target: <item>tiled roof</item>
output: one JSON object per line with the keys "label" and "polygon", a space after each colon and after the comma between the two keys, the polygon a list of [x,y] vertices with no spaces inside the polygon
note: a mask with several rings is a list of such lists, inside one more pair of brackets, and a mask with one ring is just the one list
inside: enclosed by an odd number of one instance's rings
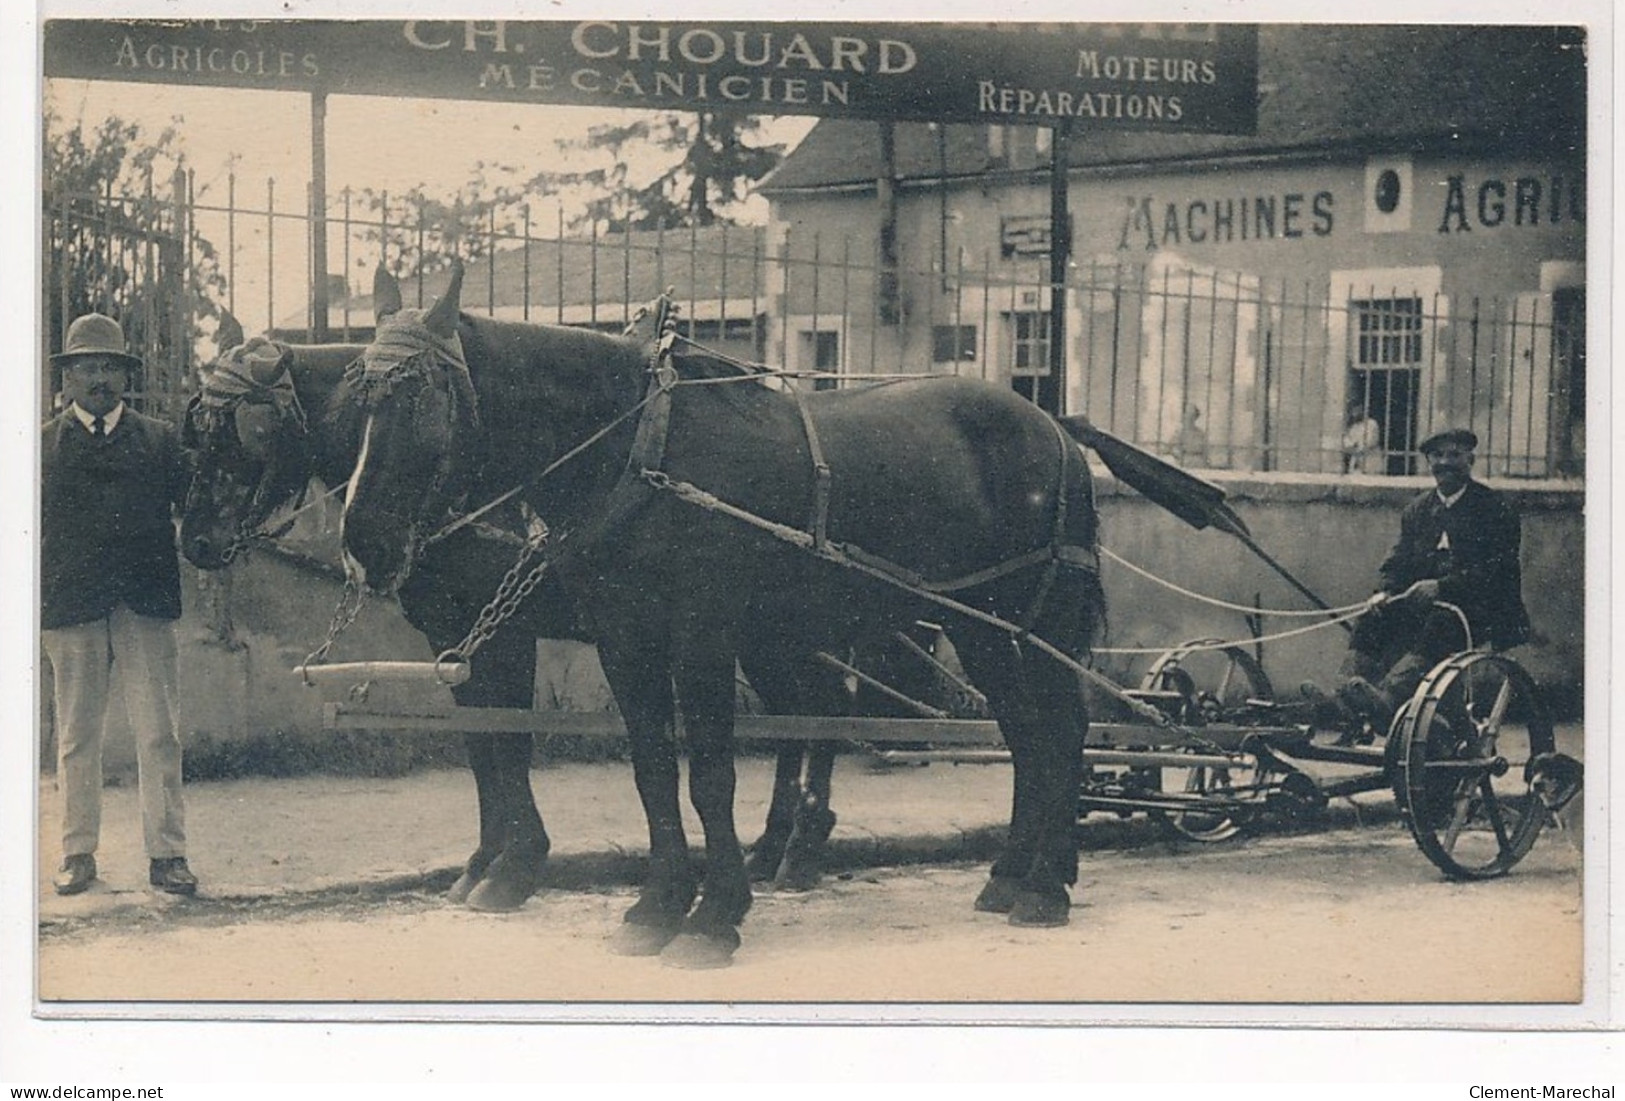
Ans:
{"label": "tiled roof", "polygon": [[[1259,132],[1243,137],[1124,131],[1075,132],[1069,151],[1073,166],[1093,167],[1332,148],[1415,148],[1447,142],[1522,150],[1585,147],[1585,83],[1584,30],[1576,27],[1265,24],[1259,29]],[[880,170],[877,124],[869,121],[822,120],[759,189],[767,195],[808,188],[871,185]],[[923,124],[900,124],[895,129],[898,179],[942,179],[942,160],[933,131]],[[945,128],[947,177],[976,176],[992,170],[984,126],[965,124]]]}

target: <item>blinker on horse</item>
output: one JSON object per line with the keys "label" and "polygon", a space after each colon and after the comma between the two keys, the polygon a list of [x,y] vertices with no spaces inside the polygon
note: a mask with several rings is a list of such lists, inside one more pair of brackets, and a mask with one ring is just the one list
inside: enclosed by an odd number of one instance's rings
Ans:
{"label": "blinker on horse", "polygon": [[[247,549],[283,531],[312,479],[342,488],[355,470],[363,420],[354,385],[363,344],[293,345],[245,337],[229,314],[216,337],[223,353],[204,369],[202,391],[187,411],[183,429],[197,462],[181,523],[183,552],[199,569],[221,570]],[[515,910],[536,890],[550,845],[530,784],[531,739],[471,731],[464,736],[478,799],[479,843],[448,896],[481,911]],[[460,644],[514,561],[522,521],[517,507],[499,510],[427,547],[397,594],[405,617],[439,653]],[[780,748],[766,829],[751,851],[752,875],[797,890],[815,884],[834,817],[829,807],[835,744],[794,742]],[[536,638],[590,641],[574,605],[555,578],[544,576],[538,588],[483,645],[468,682],[451,688],[460,707],[530,708],[536,677]],[[793,699],[776,698],[780,710],[835,714],[856,704],[875,714],[908,713],[861,691],[857,702],[820,666]],[[381,318],[401,308],[400,285],[381,268],[373,288]],[[475,391],[494,401],[490,387],[503,380],[475,377]],[[472,485],[480,500],[504,487]]]}
{"label": "blinker on horse", "polygon": [[[415,488],[410,494],[400,492],[392,482],[381,482],[371,509],[345,510],[343,538],[347,570],[361,583],[379,592],[391,593],[405,581],[433,524],[447,520],[473,472],[470,450],[480,423],[478,402],[457,334],[455,297],[448,295],[419,319],[416,311],[401,311],[392,326],[379,325],[374,342],[365,349],[351,378],[353,396],[359,400],[364,414],[359,453],[346,500],[347,504],[372,469],[398,470],[402,482]],[[383,404],[404,409],[411,431],[401,432],[393,419],[376,417],[373,412]],[[379,572],[369,580],[367,563],[373,563]],[[349,553],[351,546],[361,549],[360,555]],[[403,528],[405,539],[395,536]]]}
{"label": "blinker on horse", "polygon": [[[737,658],[755,685],[794,684],[806,653],[862,647],[927,614],[943,623],[973,683],[985,694],[1012,754],[1015,775],[1010,835],[976,904],[1017,924],[1064,925],[1077,872],[1075,805],[1087,719],[1075,672],[1045,654],[1034,638],[1073,657],[1085,654],[1104,610],[1094,549],[1097,521],[1084,457],[1056,421],[1006,389],[958,378],[914,379],[875,387],[793,394],[731,379],[734,369],[702,353],[679,357],[677,378],[651,368],[647,350],[613,338],[456,316],[456,281],[435,308],[382,322],[370,355],[382,371],[415,361],[418,386],[380,388],[368,405],[367,443],[350,484],[344,527],[347,552],[376,588],[397,585],[424,520],[474,434],[487,469],[499,464],[559,537],[551,550],[563,582],[591,617],[603,666],[628,729],[637,785],[650,829],[650,874],[614,941],[617,950],[692,966],[723,966],[736,948],[751,894],[733,819],[733,673]],[[692,865],[678,804],[678,752],[670,735],[679,708],[688,740],[689,791],[706,835],[703,880]],[[505,397],[481,410],[483,421],[454,416],[456,375],[471,369]],[[463,364],[443,353],[455,335]]]}
{"label": "blinker on horse", "polygon": [[[219,570],[268,533],[263,529],[305,494],[311,477],[341,487],[355,467],[362,423],[346,377],[347,368],[361,355],[364,345],[288,345],[257,340],[244,344],[241,327],[224,327],[217,339],[227,351],[205,372],[201,394],[187,413],[183,431],[196,455],[194,478],[181,519],[182,551],[200,569]],[[448,897],[480,911],[515,910],[536,891],[550,846],[530,785],[531,739],[471,731],[464,738],[478,799],[479,841]],[[403,614],[438,653],[461,639],[513,559],[510,544],[468,529],[434,546],[423,558],[413,579],[398,593]],[[516,617],[510,629],[489,639],[468,681],[451,689],[462,707],[529,707],[534,693],[537,637],[584,640],[573,609],[555,586],[544,586]]]}

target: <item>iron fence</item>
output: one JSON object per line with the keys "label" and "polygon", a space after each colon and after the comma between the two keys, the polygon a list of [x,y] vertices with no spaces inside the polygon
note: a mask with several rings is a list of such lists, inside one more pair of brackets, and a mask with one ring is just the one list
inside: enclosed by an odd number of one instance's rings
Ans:
{"label": "iron fence", "polygon": [[49,368],[50,354],[60,350],[66,327],[77,317],[92,311],[115,316],[122,324],[130,350],[141,357],[144,365],[131,380],[131,400],[137,407],[171,419],[179,414],[187,382],[186,371],[195,337],[192,315],[198,296],[189,284],[194,257],[188,255],[193,236],[188,230],[186,204],[156,196],[150,175],[140,195],[115,195],[110,189],[99,196],[48,190],[43,197],[41,305],[42,416],[51,413],[60,381]]}
{"label": "iron fence", "polygon": [[[108,227],[136,221],[127,204],[109,196],[60,199],[47,209],[52,258],[86,228],[104,255],[142,253],[129,283],[109,282],[110,305],[152,318],[136,328],[157,362],[185,365],[211,288],[173,273],[204,246],[219,270],[218,303],[256,330],[304,341],[364,339],[371,332],[370,272],[380,261],[403,276],[409,301],[422,305],[445,286],[444,259],[455,252],[467,263],[463,308],[497,317],[618,329],[651,297],[674,287],[687,336],[735,355],[811,374],[815,386],[842,386],[868,375],[944,371],[982,377],[1013,388],[1051,410],[1086,414],[1106,430],[1198,469],[1386,476],[1418,472],[1417,444],[1435,424],[1466,424],[1478,432],[1480,473],[1511,478],[1579,477],[1584,463],[1584,289],[1503,298],[1376,286],[1333,289],[1254,273],[1201,269],[1167,256],[1079,263],[1066,280],[1065,364],[1058,378],[1049,367],[1051,285],[1047,257],[959,254],[927,265],[880,268],[877,241],[854,234],[775,225],[568,233],[560,215],[538,220],[527,207],[430,214],[421,206],[341,192],[315,221],[308,192],[292,202],[268,180],[262,205],[242,203],[233,177],[221,202],[196,196],[189,177],[176,182],[176,200],[137,204],[153,223],[120,239]],[[162,371],[162,386],[185,387],[187,370]],[[325,263],[314,263],[316,239],[326,242]],[[59,333],[60,307],[46,330]]]}

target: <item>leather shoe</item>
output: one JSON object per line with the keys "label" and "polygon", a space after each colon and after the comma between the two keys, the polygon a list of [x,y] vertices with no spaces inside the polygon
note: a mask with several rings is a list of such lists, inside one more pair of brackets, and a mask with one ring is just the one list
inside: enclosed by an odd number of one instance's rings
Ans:
{"label": "leather shoe", "polygon": [[1346,679],[1338,691],[1338,699],[1354,714],[1365,718],[1381,731],[1385,731],[1393,716],[1395,708],[1394,703],[1382,689],[1361,676],[1353,676]]}
{"label": "leather shoe", "polygon": [[97,877],[97,866],[93,854],[74,854],[66,856],[53,882],[56,893],[60,895],[72,895],[84,892]]}
{"label": "leather shoe", "polygon": [[196,893],[198,882],[195,876],[190,870],[184,857],[156,858],[150,861],[149,881],[152,886],[167,893],[179,895],[192,895]]}

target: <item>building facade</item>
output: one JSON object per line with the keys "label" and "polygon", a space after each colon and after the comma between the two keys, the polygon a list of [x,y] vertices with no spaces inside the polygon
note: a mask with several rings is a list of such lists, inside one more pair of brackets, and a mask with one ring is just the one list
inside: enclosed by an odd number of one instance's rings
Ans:
{"label": "building facade", "polygon": [[1005,382],[1051,410],[1086,414],[1105,428],[1200,468],[1401,474],[1417,472],[1416,444],[1435,424],[1470,424],[1478,433],[1483,474],[1536,479],[1580,474],[1584,452],[1586,160],[1584,35],[1576,28],[1264,26],[1261,31],[1259,131],[1243,138],[1073,131],[1067,145],[1070,248],[1062,371],[1051,369],[1051,132],[1043,126],[914,126],[822,121],[764,186],[774,210],[768,237],[780,264],[819,270],[820,278],[787,280],[779,354],[786,365],[843,371],[952,370]]}

